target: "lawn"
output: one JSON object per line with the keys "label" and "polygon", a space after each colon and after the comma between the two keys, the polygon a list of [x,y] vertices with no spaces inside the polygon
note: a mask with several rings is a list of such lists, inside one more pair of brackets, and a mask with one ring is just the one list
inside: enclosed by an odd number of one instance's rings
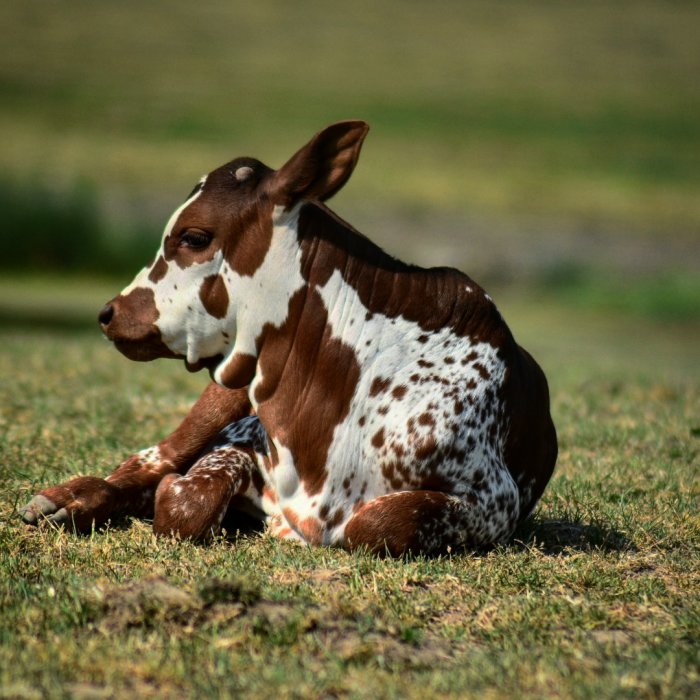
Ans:
{"label": "lawn", "polygon": [[[700,3],[641,0],[569,3],[472,0],[305,3],[161,0],[108,3],[1,2],[0,91],[0,200],[6,232],[0,274],[0,698],[220,697],[481,698],[672,698],[700,696],[700,362],[700,119]],[[164,222],[202,174],[237,155],[252,155],[278,167],[320,127],[346,117],[366,119],[372,127],[357,170],[332,207],[390,252],[423,265],[454,264],[486,283],[521,342],[547,371],[561,447],[557,471],[536,512],[508,544],[488,552],[453,552],[446,558],[389,560],[232,533],[206,546],[153,538],[148,521],[128,520],[88,535],[23,526],[15,513],[38,489],[76,474],[104,475],[133,451],[154,443],[176,425],[207,381],[172,362],[131,364],[98,336],[95,313],[154,253]]]}
{"label": "lawn", "polygon": [[144,365],[127,362],[91,329],[80,326],[88,300],[97,308],[109,290],[85,283],[77,295],[63,294],[78,318],[72,331],[8,325],[0,329],[0,518],[0,697],[226,696],[301,697],[487,697],[660,698],[689,697],[700,691],[700,642],[698,470],[700,447],[700,375],[696,354],[700,331],[691,321],[672,324],[637,316],[581,309],[551,299],[496,296],[520,339],[542,362],[549,375],[561,449],[557,472],[535,515],[508,544],[486,553],[460,552],[438,559],[385,560],[323,548],[307,549],[258,535],[222,538],[206,546],[152,538],[148,521],[127,521],[85,537],[48,529],[25,529],[14,513],[36,489],[78,473],[104,474],[134,449],[153,443],[177,422],[207,380],[168,360]]}
{"label": "lawn", "polygon": [[676,236],[696,238],[700,221],[700,142],[697,29],[700,13],[697,3],[639,1],[564,3],[473,0],[451,0],[435,6],[417,2],[360,0],[351,6],[314,0],[291,4],[265,0],[244,4],[217,0],[200,6],[184,0],[48,3],[42,0],[2,4],[0,22],[6,31],[0,52],[0,125],[5,140],[0,156],[3,179],[66,189],[80,183],[94,186],[110,219],[148,218],[160,223],[201,175],[237,155],[254,155],[276,167],[317,130],[336,119],[365,118],[372,127],[361,165],[346,194],[346,211],[371,216],[377,211],[470,215],[476,224],[554,220],[558,227],[613,230],[626,241],[653,235],[669,245]]}

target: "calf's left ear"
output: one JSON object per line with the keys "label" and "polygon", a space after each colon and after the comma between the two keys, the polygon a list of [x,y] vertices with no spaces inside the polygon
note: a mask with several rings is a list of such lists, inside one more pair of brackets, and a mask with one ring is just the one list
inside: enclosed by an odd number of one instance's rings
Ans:
{"label": "calf's left ear", "polygon": [[318,133],[281,168],[274,174],[271,185],[273,201],[289,208],[301,200],[312,200],[325,201],[334,195],[345,183],[352,173],[357,162],[363,141],[369,129],[369,125],[363,121],[342,121],[329,126]]}

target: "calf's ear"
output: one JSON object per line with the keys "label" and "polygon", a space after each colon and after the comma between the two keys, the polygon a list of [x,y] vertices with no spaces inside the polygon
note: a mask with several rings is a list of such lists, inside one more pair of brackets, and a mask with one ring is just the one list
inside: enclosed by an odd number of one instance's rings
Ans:
{"label": "calf's ear", "polygon": [[363,121],[342,121],[329,126],[318,133],[272,176],[271,193],[273,201],[289,208],[301,200],[312,200],[325,201],[334,195],[345,183],[352,173],[357,162],[363,141],[369,129],[369,125]]}

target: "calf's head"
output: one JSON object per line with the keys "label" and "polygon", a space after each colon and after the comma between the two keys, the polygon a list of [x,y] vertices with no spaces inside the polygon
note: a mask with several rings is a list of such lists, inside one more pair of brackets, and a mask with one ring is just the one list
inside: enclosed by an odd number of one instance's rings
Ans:
{"label": "calf's head", "polygon": [[137,360],[171,357],[184,359],[189,369],[209,368],[216,380],[229,385],[225,368],[241,355],[253,360],[256,355],[255,328],[266,322],[281,322],[286,314],[285,305],[294,285],[300,284],[293,271],[298,268],[298,247],[295,224],[299,208],[305,201],[325,201],[343,186],[354,169],[368,126],[359,120],[333,124],[320,132],[277,171],[252,158],[237,158],[202,178],[185,202],[175,211],[168,222],[154,263],[140,272],[130,285],[100,311],[99,321],[104,333],[126,357]]}

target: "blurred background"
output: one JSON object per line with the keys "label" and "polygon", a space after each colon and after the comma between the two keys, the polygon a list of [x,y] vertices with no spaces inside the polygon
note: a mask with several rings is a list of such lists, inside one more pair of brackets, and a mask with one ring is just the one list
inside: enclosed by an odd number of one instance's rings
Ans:
{"label": "blurred background", "polygon": [[106,2],[91,0],[26,0],[1,3],[0,202],[4,218],[4,251],[0,259],[0,323],[93,323],[96,310],[154,256],[165,222],[201,175],[235,156],[252,155],[277,168],[318,129],[335,120],[361,117],[372,125],[355,176],[330,206],[393,254],[420,265],[454,265],[506,298],[560,305],[697,328],[700,295],[700,3],[639,1],[556,3],[550,1],[394,0],[335,3],[320,0],[251,2],[166,0]]}

